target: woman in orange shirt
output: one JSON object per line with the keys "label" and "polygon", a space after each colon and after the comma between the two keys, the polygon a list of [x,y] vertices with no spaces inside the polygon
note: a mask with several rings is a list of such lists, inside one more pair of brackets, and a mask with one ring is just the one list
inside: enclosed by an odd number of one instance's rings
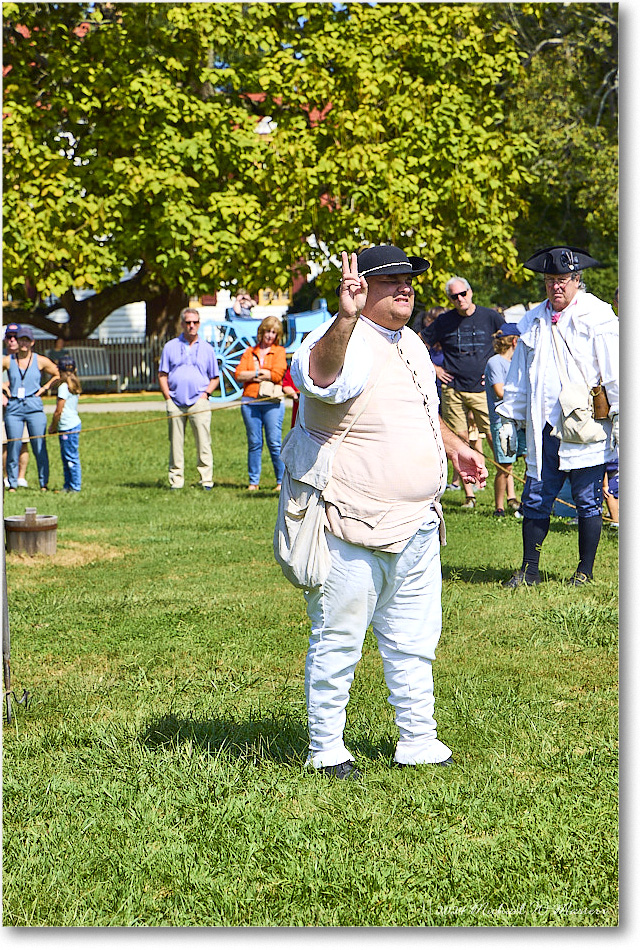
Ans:
{"label": "woman in orange shirt", "polygon": [[248,490],[255,491],[259,489],[263,443],[263,429],[273,465],[276,481],[276,491],[280,490],[284,467],[280,457],[285,404],[282,397],[259,397],[259,386],[262,380],[280,384],[287,368],[285,348],[280,345],[283,329],[282,321],[276,317],[267,317],[260,323],[257,333],[257,344],[245,350],[235,371],[235,379],[244,385],[241,410],[248,438],[248,463],[249,481]]}

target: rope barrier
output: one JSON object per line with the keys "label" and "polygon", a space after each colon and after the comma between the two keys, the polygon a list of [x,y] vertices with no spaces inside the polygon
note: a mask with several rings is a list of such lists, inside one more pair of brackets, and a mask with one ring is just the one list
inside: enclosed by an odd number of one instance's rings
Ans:
{"label": "rope barrier", "polygon": [[[158,418],[146,420],[136,420],[129,422],[94,427],[87,429],[82,429],[83,436],[93,432],[109,429],[126,427],[134,425],[143,425],[149,423],[163,422],[169,418],[166,414],[162,414],[158,411]],[[193,416],[202,412],[208,412],[217,411],[223,409],[234,408],[240,403],[236,400],[230,404],[228,403],[218,406],[212,404],[206,408],[190,413],[174,413],[172,417],[186,417]],[[53,433],[44,432],[42,435],[28,436],[28,441],[44,438],[50,438],[58,436],[59,432]],[[8,439],[2,444],[5,445],[11,442],[22,442],[24,437],[22,436],[16,438]],[[258,401],[270,401],[266,399],[258,399],[254,401]],[[147,410],[156,412],[157,410]]]}
{"label": "rope barrier", "polygon": [[[89,433],[132,426],[166,421],[170,416],[164,415],[159,418],[144,420],[136,420],[129,422],[105,425],[82,430],[83,436]],[[214,403],[204,409],[195,412],[174,414],[174,417],[189,417],[204,412],[210,412],[225,409],[234,408],[239,405],[239,401],[235,400],[230,403],[218,406]],[[525,479],[513,472],[509,472],[504,466],[498,463],[494,459],[485,457],[485,461],[493,465],[498,469],[522,483],[526,483]],[[576,511],[576,505],[556,496],[555,501]],[[46,433],[41,436],[29,436],[28,440],[55,437],[60,433]],[[7,439],[4,445],[10,442],[24,441],[22,437]],[[267,398],[256,398],[255,402],[272,401]],[[610,523],[614,523],[611,518],[603,516],[603,520]]]}
{"label": "rope barrier", "polygon": [[[493,459],[485,459],[500,470],[516,479],[525,485],[527,481],[512,471],[509,472],[504,466],[498,463]],[[563,499],[556,497],[554,500],[576,511],[576,506],[573,504]]]}
{"label": "rope barrier", "polygon": [[[498,469],[504,472],[505,474],[510,475],[525,485],[526,480],[512,471],[510,472],[502,465],[498,463],[493,459],[485,458],[485,460],[493,465]],[[570,508],[576,512],[577,510],[575,505],[559,497],[555,497],[554,501],[555,501]],[[615,523],[612,518],[602,515],[603,521],[610,523]]]}

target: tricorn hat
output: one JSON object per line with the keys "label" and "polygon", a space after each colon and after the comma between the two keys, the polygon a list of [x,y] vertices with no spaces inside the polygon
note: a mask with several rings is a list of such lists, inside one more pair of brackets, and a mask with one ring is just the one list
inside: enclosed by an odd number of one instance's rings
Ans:
{"label": "tricorn hat", "polygon": [[580,248],[568,245],[569,246],[551,246],[543,248],[534,253],[523,265],[527,269],[540,273],[555,275],[569,273],[573,274],[587,268],[602,266],[599,262],[590,256],[587,252]]}
{"label": "tricorn hat", "polygon": [[[417,275],[427,271],[431,265],[429,261],[423,258],[414,256],[407,256],[403,250],[393,245],[378,245],[362,250],[357,256],[358,275],[367,278],[371,276],[381,276],[399,274]],[[336,287],[337,295],[341,287]]]}

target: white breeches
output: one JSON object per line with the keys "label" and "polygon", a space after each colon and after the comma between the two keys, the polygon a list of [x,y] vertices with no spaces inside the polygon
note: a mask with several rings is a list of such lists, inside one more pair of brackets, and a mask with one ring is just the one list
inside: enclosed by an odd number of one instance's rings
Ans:
{"label": "white breeches", "polygon": [[438,740],[434,711],[432,664],[441,630],[441,576],[439,528],[436,516],[417,532],[402,552],[396,554],[368,549],[348,543],[328,534],[332,565],[328,579],[322,587],[305,593],[312,627],[306,663],[305,683],[310,741],[309,761],[315,767],[334,765],[353,758],[344,745],[343,737],[349,693],[367,629],[371,623],[382,658],[385,678],[400,735],[394,761],[409,764],[442,762],[452,751]]}

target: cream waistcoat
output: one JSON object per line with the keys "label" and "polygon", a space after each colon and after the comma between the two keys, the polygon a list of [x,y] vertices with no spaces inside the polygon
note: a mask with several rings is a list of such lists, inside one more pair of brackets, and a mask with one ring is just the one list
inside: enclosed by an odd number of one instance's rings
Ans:
{"label": "cream waistcoat", "polygon": [[425,346],[413,331],[405,327],[397,344],[393,343],[366,324],[363,329],[373,357],[373,364],[368,384],[360,395],[344,403],[330,404],[311,399],[306,400],[306,428],[312,438],[321,444],[336,440],[358,414],[374,383],[375,388],[365,409],[339,447],[334,457],[330,482],[324,491],[327,518],[331,533],[349,542],[371,548],[399,552],[434,510],[440,521],[443,541],[443,521],[439,499],[446,485],[447,462],[440,430],[434,368]]}

